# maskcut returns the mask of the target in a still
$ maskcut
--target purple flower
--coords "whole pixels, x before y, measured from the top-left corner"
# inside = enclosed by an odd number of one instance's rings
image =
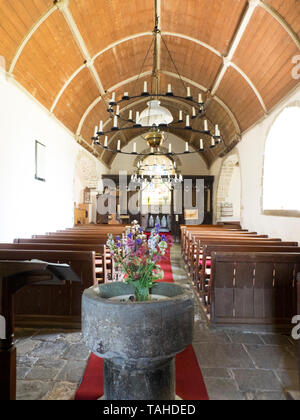
[[[128,236],[129,239],[132,239],[132,235],[133,237],[132,233],[129,233]]]
[[[140,233],[144,232],[143,231],[143,228],[141,226],[139,229]]]
[[[119,241],[121,240],[121,237],[120,236],[116,236],[116,240]]]
[[[119,241],[117,244],[118,249],[119,248],[121,247],[121,243]]]
[[[166,236],[164,235],[162,235],[161,239],[162,241],[166,241]]]
[[[142,240],[138,238],[136,241],[137,246],[138,245],[141,245],[142,241]]]

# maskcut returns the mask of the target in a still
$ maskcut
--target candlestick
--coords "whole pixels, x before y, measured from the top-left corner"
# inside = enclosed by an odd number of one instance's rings
[[[95,139],[97,136],[98,131],[98,127],[96,125],[94,135]]]
[[[118,140],[117,149],[119,152],[121,149],[121,140]]]
[[[172,151],[172,144],[169,144],[169,152],[171,155]]]
[[[194,106],[192,109],[192,113],[193,117],[196,117],[196,110]]]
[[[189,152],[189,146],[187,141],[186,143],[185,152]]]
[[[168,84],[168,93],[172,93],[172,88],[171,84]]]
[[[191,91],[190,87],[187,87],[187,97],[190,98],[191,96]]]
[[[116,115],[119,116],[120,114],[120,106],[118,105],[116,109]]]
[[[190,118],[187,114],[186,119],[186,127],[190,127]]]
[[[204,144],[203,139],[200,139],[200,149],[201,151],[204,150]]]
[[[129,112],[129,120],[131,120],[132,122],[133,118],[133,112],[131,109]]]
[[[103,121],[100,121],[99,130],[100,133],[104,132],[103,131]]]
[[[115,103],[116,95],[114,91],[112,94],[112,96],[111,103]]]
[[[204,131],[209,131],[208,128],[208,121],[206,120],[204,120]]]
[[[147,93],[148,91],[147,86],[147,82],[144,82],[144,93]]]
[[[183,121],[183,112],[181,109],[179,112],[179,121]]]
[[[198,103],[200,104],[204,103],[203,102],[202,94],[199,94],[198,97]]]
[[[105,136],[104,147],[107,148],[108,146],[108,136]]]
[[[117,128],[118,126],[118,120],[117,116],[114,116],[114,128]]]

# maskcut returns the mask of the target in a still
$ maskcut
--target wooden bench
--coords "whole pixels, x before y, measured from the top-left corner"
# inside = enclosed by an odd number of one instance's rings
[[[272,241],[276,240],[280,241],[280,239],[271,239],[266,235],[258,235],[257,233],[253,232],[250,233],[246,232],[233,233],[223,232],[217,234],[210,232],[202,232],[204,233],[189,234],[186,240],[186,248],[184,252],[184,256],[185,262],[191,264],[193,259],[192,256],[196,257],[196,249],[198,245],[198,240],[204,238],[209,238],[214,239],[218,238],[231,239],[239,239],[237,238],[246,239],[251,239],[255,238],[261,240]]]
[[[107,250],[105,245],[89,244],[83,244],[73,243],[69,244],[61,243],[44,243],[34,242],[32,243],[27,243],[23,244],[14,243],[12,244],[0,243],[0,249],[18,249],[31,250],[74,251],[94,251],[96,255],[95,260],[95,267],[96,277],[97,283],[106,283],[111,280],[114,276],[113,267],[110,255]]]
[[[291,327],[291,320],[297,311],[297,296],[296,273],[300,271],[300,254],[296,253],[234,253],[212,252],[211,284],[211,320],[212,324],[227,325],[249,324]]]
[[[73,283],[67,280],[63,286],[40,285],[28,286],[16,294],[15,301],[16,324],[21,327],[48,327],[77,328],[81,328],[81,298],[84,290],[94,285],[96,280],[95,271],[95,252],[91,251],[63,251],[41,250],[5,250],[1,249],[0,254],[0,260],[14,260],[19,261],[36,259],[52,263],[68,264],[78,276],[82,282],[78,283]]]
[[[190,233],[194,232],[194,233],[198,232],[200,233],[205,231],[214,232],[221,232],[219,233],[226,232],[230,232],[234,233],[235,232],[249,232],[246,230],[242,230],[242,229],[226,227],[213,225],[209,226],[188,226],[182,225],[180,226],[181,234],[181,243],[182,255],[184,252],[184,250],[186,246],[186,240],[189,234]]]
[[[208,245],[204,245],[202,254],[198,260],[198,264],[195,271],[194,283],[197,291],[209,315],[210,311],[211,295],[210,297],[211,285],[210,281],[211,277],[211,256],[213,252],[239,253],[260,253],[258,252],[267,253],[300,253],[300,247],[294,246],[290,247],[286,246],[268,245],[225,245],[212,244]]]

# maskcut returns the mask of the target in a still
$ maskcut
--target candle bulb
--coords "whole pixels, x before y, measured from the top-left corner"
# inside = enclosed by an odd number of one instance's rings
[[[172,151],[172,146],[173,145],[169,144],[169,152],[171,155]]]
[[[121,149],[121,140],[118,140],[117,149],[119,152]]]
[[[171,84],[168,84],[168,93],[172,93],[172,88]]]
[[[114,116],[114,128],[117,128],[118,126],[118,120],[117,116]]]
[[[104,147],[107,148],[108,146],[108,136],[105,136]]]
[[[116,95],[114,91],[112,94],[112,96],[111,103],[115,103]]]
[[[219,127],[217,124],[215,127],[215,136],[220,136],[220,132]]]
[[[98,131],[98,127],[96,125],[94,135],[95,139],[97,136]]]
[[[151,148],[151,152],[153,155],[154,151],[154,148],[152,146]]]
[[[136,143],[134,143],[133,146],[133,153],[136,153]]]
[[[147,82],[144,82],[144,93],[147,93],[148,89],[147,88]]]
[[[198,97],[198,103],[200,104],[204,103],[203,102],[202,94],[199,94]]]
[[[190,118],[187,114],[186,119],[186,127],[190,127]]]
[[[187,97],[190,98],[191,96],[191,91],[190,87],[187,87]]]
[[[189,146],[187,141],[186,143],[185,152],[189,152]]]
[[[100,121],[99,130],[100,133],[104,132],[103,131],[103,121]]]
[[[209,131],[208,128],[208,121],[206,120],[204,120],[204,131]]]
[[[183,112],[181,109],[179,112],[179,121],[183,121]]]
[[[131,120],[132,122],[133,118],[133,112],[131,109],[129,112],[129,120]]]
[[[216,144],[215,141],[215,140],[212,136],[211,141],[211,146],[209,147],[214,148]]]
[[[119,116],[120,114],[120,107],[118,104],[116,111],[116,115]]]
[[[192,113],[193,117],[196,117],[196,110],[194,106],[192,109]]]
[[[129,97],[129,93],[127,92],[125,92],[124,95],[124,97]]]
[[[204,150],[204,144],[203,139],[200,139],[200,149],[201,151]]]

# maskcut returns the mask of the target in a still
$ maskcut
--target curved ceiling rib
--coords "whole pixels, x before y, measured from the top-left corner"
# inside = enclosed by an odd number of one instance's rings
[[[265,1],[259,0],[258,1],[258,6],[259,6],[269,13],[272,17],[278,21],[288,34],[295,43],[298,48],[299,50],[300,48],[300,40],[298,36],[292,28],[283,17],[280,13],[279,13],[271,6],[265,3]]]
[[[51,14],[57,10],[57,6],[55,5],[54,5],[43,15],[41,17],[32,28],[25,37],[18,48],[15,54],[11,63],[10,68],[8,73],[11,74],[13,73],[14,69],[19,58],[23,50],[33,35],[37,30],[48,18]]]
[[[162,29],[162,35],[183,39],[196,44],[211,52],[220,58],[223,58],[223,63],[216,77],[210,92],[203,86],[193,80],[182,77],[182,79],[201,90],[208,93],[209,96],[208,101],[213,100],[223,107],[233,124],[237,133],[241,133],[240,124],[231,109],[224,101],[228,97],[220,99],[218,90],[223,80],[227,78],[227,71],[232,67],[247,83],[255,94],[259,102],[265,114],[269,108],[270,101],[260,85],[256,86],[257,81],[253,75],[248,76],[249,69],[242,70],[240,66],[242,63],[238,62],[239,66],[232,61],[238,59],[235,55],[250,21],[253,21],[252,17],[255,9],[261,8],[275,20],[279,23],[293,43],[300,49],[300,40],[291,23],[286,21],[283,15],[265,0],[248,0],[248,5],[245,9],[240,21],[239,26],[237,27],[226,57],[216,49],[210,45],[200,40],[181,33],[177,33],[177,26],[174,32],[164,32]],[[31,28],[18,47],[13,57],[8,73],[12,75],[21,56],[26,46],[41,25],[57,10],[63,15],[81,52],[84,64],[79,67],[64,84],[60,89],[50,109],[52,113],[71,83],[80,72],[87,68],[91,74],[95,82],[100,93],[100,97],[93,101],[86,110],[82,116],[76,132],[79,137],[86,120],[90,113],[101,100],[105,100],[106,92],[102,84],[101,79],[94,65],[95,60],[104,53],[123,43],[140,37],[152,35],[152,32],[140,32],[118,40],[98,52],[91,57],[84,38],[79,29],[80,25],[76,23],[69,6],[70,0],[55,0],[54,5],[45,12]],[[120,82],[109,88],[108,91],[114,90],[136,79],[137,75],[128,79]],[[161,73],[174,78],[180,78],[177,74],[167,71],[161,70]],[[157,0],[159,15],[161,15],[161,0]],[[143,77],[148,76],[152,72],[144,72]]]
[[[143,33],[135,34],[131,36],[115,42],[101,51],[96,54],[90,59],[92,63],[100,56],[111,49],[127,41],[135,39],[140,37],[152,35],[152,33]],[[222,54],[207,44],[201,41],[191,37],[176,33],[168,32],[163,33],[163,35],[182,38],[201,46],[212,52],[219,57],[222,57]],[[226,65],[232,65],[244,78],[253,90],[262,106],[266,113],[266,108],[261,95],[258,90],[253,83],[249,78],[238,66],[231,62]],[[61,96],[70,83],[79,72],[79,68],[70,78],[63,87],[57,96],[61,97]],[[219,81],[212,90],[212,96],[217,89],[226,71],[226,66],[224,66],[219,76]],[[121,86],[123,82],[120,83],[106,90],[110,92],[114,89],[116,89]],[[52,106],[51,111],[53,111],[55,107],[58,102],[59,98],[56,98]],[[207,91],[207,88],[201,87],[202,91]],[[144,76],[150,72],[145,72],[140,76]],[[162,73],[167,74],[171,74],[163,70]],[[189,82],[189,79],[185,79],[185,81]],[[80,68],[83,69],[84,65]],[[105,92],[102,93],[105,94]]]

